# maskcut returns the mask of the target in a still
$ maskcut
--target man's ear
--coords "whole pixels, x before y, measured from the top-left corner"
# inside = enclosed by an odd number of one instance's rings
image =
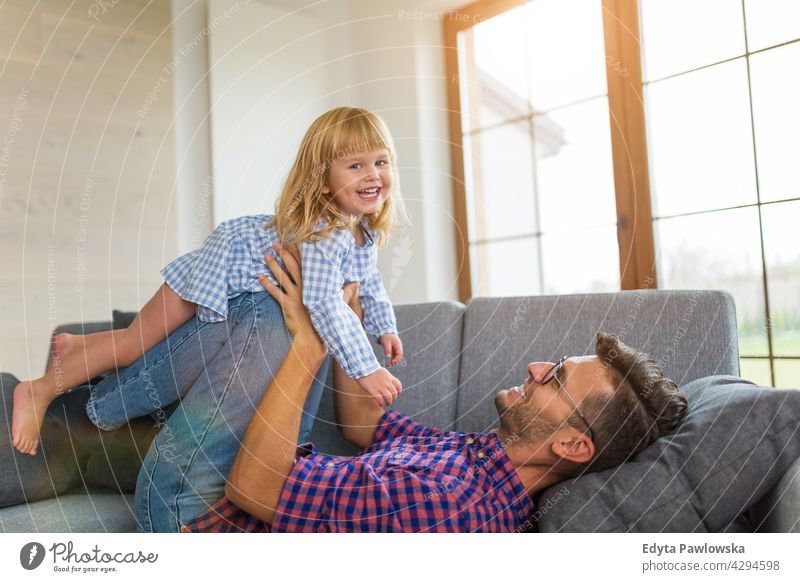
[[[594,444],[589,436],[571,427],[566,427],[558,430],[551,438],[551,451],[558,457],[564,460],[580,464],[588,463],[594,456],[595,452]]]

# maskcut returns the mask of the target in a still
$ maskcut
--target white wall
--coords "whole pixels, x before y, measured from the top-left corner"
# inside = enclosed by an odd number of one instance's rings
[[[332,106],[328,96],[328,70],[320,63],[327,53],[329,37],[323,30],[326,24],[317,17],[254,1],[209,0],[209,21],[218,23],[210,34],[210,60],[213,170],[215,177],[214,217],[217,222],[236,216],[262,212],[271,213],[303,133],[312,120]]]
[[[59,323],[110,319],[112,309],[139,309],[161,283],[159,268],[175,254],[175,209],[172,198],[175,170],[172,124],[172,75],[164,69],[173,61],[169,0],[107,4],[86,0],[71,2],[9,0],[0,5],[0,250],[0,369],[24,379],[39,376],[44,370],[50,334]]]
[[[315,117],[331,107],[347,104],[369,108],[384,117],[394,135],[398,151],[402,190],[413,225],[381,251],[380,267],[393,302],[402,303],[455,299],[457,295],[445,83],[442,21],[427,11],[421,18],[409,18],[412,12],[454,7],[455,2],[370,2],[359,0],[332,0],[302,11],[292,8],[303,3],[284,1],[209,0],[209,20],[220,20],[210,34],[213,163],[216,189],[214,222],[237,215],[271,211],[305,129]]]
[[[204,1],[190,0],[171,0],[172,10],[172,20],[174,79],[174,118],[176,158],[176,178],[175,191],[177,256],[199,247],[213,228],[213,178],[211,163],[208,45],[209,32],[207,7]]]

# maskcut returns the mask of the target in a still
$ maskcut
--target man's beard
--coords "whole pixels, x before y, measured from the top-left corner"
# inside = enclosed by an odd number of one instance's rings
[[[529,445],[545,442],[561,426],[543,418],[540,410],[525,409],[519,405],[508,405],[503,399],[499,391],[495,397],[495,404],[500,418],[501,428],[505,436],[514,443]]]

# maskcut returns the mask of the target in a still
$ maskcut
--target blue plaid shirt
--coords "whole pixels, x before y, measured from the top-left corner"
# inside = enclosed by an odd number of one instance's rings
[[[334,231],[332,236],[322,241],[300,244],[303,276],[303,300],[315,328],[328,350],[351,379],[357,379],[377,371],[381,367],[363,330],[376,337],[397,332],[394,310],[386,292],[377,265],[376,233],[363,222],[366,244],[358,247],[351,233],[346,229]],[[220,224],[201,247],[174,260],[161,271],[165,281],[181,298],[197,304],[197,316],[201,320],[213,323],[227,319],[228,301],[241,293],[264,291],[256,275],[265,274],[274,284],[278,283],[264,263],[263,255],[273,250],[272,245],[278,238],[277,230],[263,226],[271,216],[257,215],[231,219]],[[360,295],[364,316],[364,326],[343,300],[342,288],[345,282],[360,281]]]
[[[310,443],[299,446],[295,464],[284,485],[271,526],[240,509],[225,497],[180,528],[185,532],[516,532],[531,515],[534,505],[496,433],[465,433],[426,427],[400,412],[388,409],[378,424],[373,444],[354,457],[323,455]]]

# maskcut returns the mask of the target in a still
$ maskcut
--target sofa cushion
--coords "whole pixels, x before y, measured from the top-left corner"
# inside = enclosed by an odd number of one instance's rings
[[[402,382],[403,390],[393,405],[423,424],[453,430],[456,414],[457,391],[464,305],[457,302],[434,303],[400,305],[395,307],[398,328],[404,347],[404,361],[388,370]],[[336,425],[332,389],[326,388],[323,394],[314,427],[309,438],[323,453],[352,455],[359,450],[342,438]],[[380,362],[384,361],[383,348],[373,341],[374,351]],[[326,386],[332,386],[331,375]]]
[[[800,414],[800,391],[763,388],[735,377],[715,376],[694,381],[682,388],[689,402],[689,413],[674,433],[659,439],[629,462],[608,471],[583,475],[546,490],[540,497],[540,506],[549,506],[547,511],[538,515],[540,531],[601,532],[717,532],[723,530],[778,483],[781,478],[800,455],[800,433],[798,429]]]
[[[10,374],[0,373],[0,397],[2,401],[0,408],[0,508],[52,497],[68,491],[82,482],[82,467],[89,453],[80,443],[70,440],[64,427],[64,402],[74,400],[73,391],[62,395],[51,404],[45,416],[42,428],[42,438],[36,455],[20,454],[13,446],[10,438],[13,412],[13,390],[20,381]]]
[[[134,514],[134,496],[94,490],[80,488],[56,498],[48,499],[7,508],[0,510],[0,532],[9,533],[46,532],[93,533],[97,532],[120,533],[136,532],[136,522]]]
[[[151,444],[161,427],[149,416],[133,419],[124,427],[107,433],[98,429],[98,434],[103,438],[97,438],[86,462],[85,479],[87,483],[121,493],[131,493],[135,491],[140,468]],[[177,406],[170,406],[170,414]]]
[[[772,489],[752,508],[750,517],[753,524],[753,531],[772,533],[800,533],[800,457],[780,479],[777,485]]]
[[[738,340],[733,299],[729,293],[717,291],[686,291],[640,290],[615,293],[533,297],[475,298],[469,302],[465,315],[457,426],[460,431],[486,431],[498,423],[493,397],[497,390],[518,384],[526,377],[526,365],[533,361],[555,361],[563,355],[594,354],[597,331],[615,333],[628,345],[652,355],[663,367],[666,375],[682,385],[696,379],[712,375],[738,375]]]

